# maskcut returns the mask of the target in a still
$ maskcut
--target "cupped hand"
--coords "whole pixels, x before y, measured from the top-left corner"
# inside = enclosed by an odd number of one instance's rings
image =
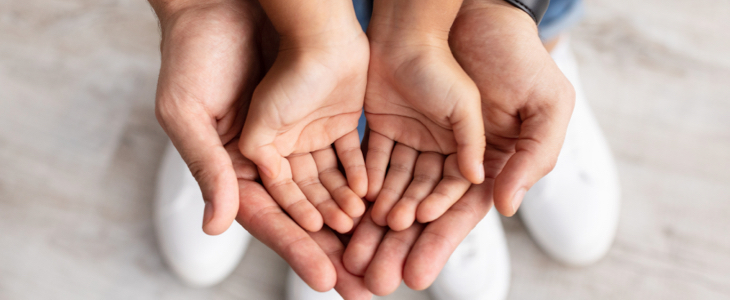
[[[271,51],[262,51],[263,43],[259,40],[264,31],[265,16],[256,1],[235,1],[231,0],[210,4],[192,4],[182,1],[150,1],[159,18],[162,36],[161,47],[161,64],[156,97],[156,114],[159,122],[187,164],[200,186],[206,205],[202,229],[209,234],[220,234],[229,228],[237,213],[239,203],[236,178],[230,158],[223,146],[240,134],[251,94],[263,75],[265,67],[261,55]]]
[[[397,38],[386,34],[387,38],[371,38],[371,59],[365,103],[365,112],[370,130],[366,163],[369,181],[367,199],[375,202],[372,212],[373,221],[382,226],[387,225],[396,230],[407,229],[416,219],[422,223],[432,221],[442,214],[464,194],[471,183],[480,183],[485,179],[482,165],[485,143],[478,89],[453,57],[446,40]],[[383,30],[376,26],[369,28],[369,32],[378,37],[377,30]]]
[[[272,67],[254,91],[247,119],[243,128],[239,145],[243,154],[258,166],[264,185],[278,203],[304,228],[312,232],[320,230],[324,223],[340,232],[348,232],[352,227],[352,218],[361,216],[365,209],[362,199],[367,188],[367,177],[356,129],[361,114],[366,84],[369,53],[367,38],[355,21],[354,27],[343,26],[336,30],[298,39],[282,36],[277,57]],[[339,157],[347,176],[343,176],[338,169],[335,151]]]
[[[466,0],[453,25],[450,40],[450,44],[455,57],[476,84],[481,95],[487,144],[485,162],[487,178],[494,178],[494,204],[500,213],[509,217],[516,212],[526,191],[554,167],[563,142],[575,100],[575,94],[571,84],[559,69],[539,39],[534,21],[522,11],[503,1],[493,0],[484,1]]]
[[[268,26],[265,15],[256,1],[227,0],[201,4],[184,1],[152,1],[151,4],[159,17],[162,34],[161,52],[162,58],[156,101],[156,113],[159,121],[190,168],[201,188],[206,205],[203,230],[209,234],[219,234],[226,230],[235,219],[250,233],[282,256],[302,279],[317,291],[325,291],[334,287],[347,297],[368,299],[371,294],[363,288],[362,278],[350,275],[341,265],[342,244],[331,231],[325,230],[313,233],[306,232],[281,210],[279,206],[257,180],[258,173],[254,164],[240,153],[237,140],[243,126],[253,91],[274,59],[277,48],[277,36],[272,27]]]
[[[539,40],[534,22],[523,12],[501,1],[478,1],[466,0],[452,28],[450,44],[456,58],[477,85],[481,94],[487,145],[484,161],[486,172],[484,183],[470,187],[469,191],[438,219],[427,224],[416,224],[405,230],[397,232],[377,225],[366,215],[354,232],[343,258],[346,269],[353,274],[364,276],[366,285],[374,294],[383,295],[393,292],[403,280],[412,289],[421,290],[431,285],[457,246],[486,214],[493,203],[503,215],[513,215],[517,208],[523,192],[552,169],[561,147],[574,102],[574,92],[570,84],[557,67]]]

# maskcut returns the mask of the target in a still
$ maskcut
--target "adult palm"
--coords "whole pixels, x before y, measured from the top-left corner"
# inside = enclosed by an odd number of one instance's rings
[[[344,246],[329,229],[313,233],[306,232],[287,216],[258,181],[258,174],[254,164],[242,156],[238,148],[238,140],[247,114],[251,96],[276,53],[277,36],[271,27],[267,27],[267,19],[256,1],[229,0],[203,4],[174,1],[158,1],[150,0],[159,18],[162,32],[161,54],[162,58],[156,101],[156,112],[159,121],[188,165],[200,186],[207,204],[203,229],[210,234],[219,234],[226,230],[235,219],[250,233],[282,256],[302,278],[316,290],[324,291],[336,286],[341,293],[356,297],[366,297],[370,294],[362,287],[362,280],[344,271],[337,253]]]
[[[528,188],[541,177],[551,170],[561,147],[574,102],[573,88],[554,63],[538,38],[537,29],[532,19],[523,12],[499,0],[477,1],[465,0],[453,25],[450,38],[450,45],[456,59],[475,82],[481,94],[487,148],[484,159],[486,178],[482,184],[474,186],[441,217],[427,224],[414,224],[411,228],[401,231],[392,231],[377,225],[369,219],[367,214],[356,229],[344,255],[344,264],[351,273],[364,276],[367,287],[378,295],[390,294],[403,281],[413,289],[425,289],[434,281],[454,250],[494,204],[502,214],[513,215],[519,203],[512,204],[513,197],[517,191]]]
[[[487,146],[484,160],[487,178],[494,178],[494,206],[504,215],[511,216],[516,212],[526,191],[538,180],[553,169],[563,142],[575,99],[573,87],[553,61],[538,37],[537,28],[531,18],[522,11],[503,1],[493,0],[484,1],[466,0],[452,27],[450,45],[455,57],[479,88],[482,101],[482,109]]]

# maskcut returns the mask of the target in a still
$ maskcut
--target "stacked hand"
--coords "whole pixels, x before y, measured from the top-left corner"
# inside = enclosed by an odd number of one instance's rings
[[[162,32],[162,60],[156,106],[158,119],[189,166],[201,188],[206,204],[203,229],[210,234],[220,234],[229,227],[234,218],[254,236],[282,256],[308,284],[320,291],[328,290],[335,286],[348,298],[369,295],[360,278],[349,274],[342,266],[340,257],[344,247],[332,231],[325,229],[315,232],[306,232],[284,212],[266,189],[258,182],[259,174],[255,165],[240,153],[238,140],[248,113],[252,95],[267,69],[273,63],[278,45],[276,32],[267,22],[264,12],[255,1],[228,0],[207,4],[171,2],[152,2],[160,21]]]
[[[352,30],[352,19],[329,18],[340,30],[298,31],[284,25],[272,12],[282,8],[262,0],[263,8],[255,1],[223,0],[202,4],[181,1],[152,1],[163,28],[162,59],[157,98],[157,117],[200,184],[206,203],[204,231],[214,235],[226,230],[234,217],[244,228],[283,257],[309,286],[321,291],[334,287],[347,299],[370,298],[370,293],[389,294],[404,280],[411,289],[428,288],[459,243],[490,209],[493,200],[502,214],[513,215],[525,190],[551,169],[559,151],[572,106],[572,89],[540,44],[534,23],[525,13],[499,1],[465,1],[454,21],[450,38],[439,34],[427,39],[400,39],[402,33],[386,31],[375,15],[370,30],[370,45],[360,30]],[[371,130],[364,162],[355,130],[363,105]],[[356,227],[347,246],[329,228],[344,234]],[[366,213],[362,197],[376,202]]]

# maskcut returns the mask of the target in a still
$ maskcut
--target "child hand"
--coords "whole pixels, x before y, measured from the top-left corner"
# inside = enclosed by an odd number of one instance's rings
[[[445,39],[423,40],[409,36],[395,38],[389,36],[383,40],[371,37],[371,59],[365,103],[365,113],[371,130],[366,161],[369,185],[367,199],[375,202],[372,212],[372,218],[375,223],[382,226],[388,225],[395,230],[408,228],[416,218],[420,222],[429,222],[439,217],[465,193],[471,183],[481,183],[485,178],[482,164],[485,147],[479,92],[476,86],[458,64],[452,55]]]
[[[336,30],[324,31],[320,34],[294,38],[282,35],[278,55],[273,65],[254,92],[247,119],[242,132],[240,143],[241,152],[258,166],[263,184],[275,200],[306,230],[318,231],[324,223],[341,232],[349,231],[352,226],[351,218],[360,216],[366,210],[361,199],[367,191],[367,176],[356,130],[362,108],[365,89],[369,55],[367,39],[354,18],[352,26],[337,26]],[[337,167],[333,143],[347,175],[346,180]],[[334,203],[329,196],[333,195]]]

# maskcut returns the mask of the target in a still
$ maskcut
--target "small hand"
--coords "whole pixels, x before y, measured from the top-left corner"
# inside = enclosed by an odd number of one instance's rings
[[[471,183],[481,183],[485,177],[482,162],[485,144],[478,89],[458,64],[451,53],[445,40],[428,41],[401,39],[381,41],[371,40],[371,60],[365,104],[365,113],[371,130],[366,161],[368,172],[369,189],[366,198],[376,203],[372,211],[373,222],[382,226],[388,225],[395,230],[407,229],[416,219],[420,222],[429,222],[439,217],[465,193]]]
[[[283,35],[276,61],[254,92],[247,119],[241,134],[240,146],[242,153],[256,163],[259,168],[264,185],[278,203],[305,229],[314,232],[322,228],[323,222],[340,232],[348,232],[352,227],[352,218],[361,216],[365,209],[362,199],[367,189],[367,178],[356,129],[361,112],[366,83],[368,56],[367,38],[359,27],[351,28],[344,26],[336,33],[327,32],[317,37],[292,41]],[[337,167],[335,150],[347,174],[346,180]]]
[[[533,20],[523,12],[500,1],[478,1],[466,0],[452,28],[450,43],[455,56],[479,87],[482,98],[488,146],[484,161],[487,173],[484,183],[470,187],[469,191],[440,218],[428,224],[421,231],[419,223],[404,231],[393,232],[365,218],[357,227],[343,257],[344,264],[351,273],[364,276],[368,288],[376,294],[383,295],[393,292],[402,280],[412,289],[421,290],[431,285],[457,246],[486,214],[494,202],[502,214],[513,215],[520,201],[513,206],[513,195],[522,188],[526,189],[551,169],[559,152],[573,105],[574,95],[572,87],[559,70],[541,44]]]
[[[218,234],[228,229],[235,218],[248,232],[274,250],[288,262],[299,276],[315,290],[326,291],[334,287],[341,293],[350,297],[370,298],[370,293],[362,287],[362,278],[350,275],[341,266],[339,254],[343,247],[329,230],[308,234],[284,213],[263,187],[256,181],[258,174],[255,165],[240,153],[237,139],[244,123],[252,92],[276,54],[277,33],[265,25],[266,16],[255,1],[223,1],[211,4],[184,3],[180,1],[160,1],[150,0],[161,22],[162,36],[162,59],[156,103],[156,112],[159,121],[190,168],[201,188],[207,206],[203,229],[207,234]]]

